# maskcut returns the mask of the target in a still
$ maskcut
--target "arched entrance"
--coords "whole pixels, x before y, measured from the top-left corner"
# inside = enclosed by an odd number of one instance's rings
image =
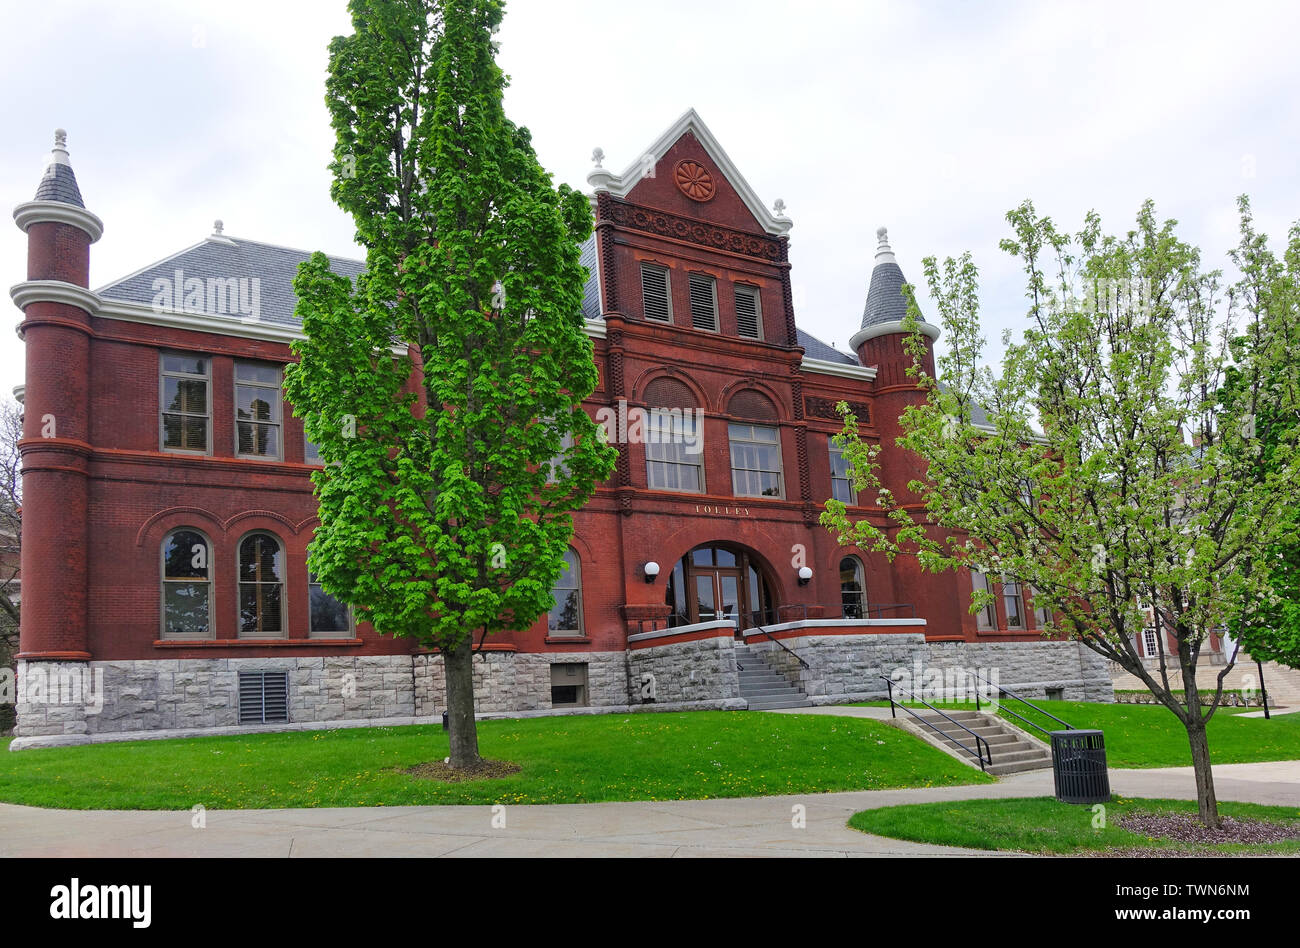
[[[668,579],[665,600],[671,610],[670,627],[726,619],[737,621],[737,632],[775,619],[776,604],[764,566],[755,555],[739,547],[716,542],[693,549],[675,565]]]

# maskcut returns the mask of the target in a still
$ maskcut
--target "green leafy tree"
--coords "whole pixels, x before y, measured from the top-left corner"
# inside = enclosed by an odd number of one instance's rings
[[[354,34],[331,41],[327,99],[335,132],[332,197],[356,220],[358,240],[367,250],[367,271],[354,283],[333,273],[320,253],[302,266],[295,283],[306,340],[294,345],[300,361],[285,372],[285,389],[326,467],[313,475],[321,520],[309,553],[309,566],[330,593],[349,603],[381,633],[409,637],[439,650],[444,660],[453,768],[471,768],[479,762],[472,671],[475,637],[529,625],[550,606],[572,530],[572,511],[584,505],[612,469],[615,455],[581,405],[598,381],[580,307],[586,273],[579,261],[579,243],[591,233],[590,208],[582,194],[554,185],[535,157],[528,132],[507,120],[501,102],[506,81],[493,56],[504,4],[490,0],[351,0]]]
[[[1282,527],[1275,542],[1259,550],[1249,567],[1260,571],[1268,586],[1262,595],[1243,597],[1228,620],[1238,646],[1256,660],[1276,662],[1300,669],[1300,513],[1294,508],[1284,511]],[[1248,378],[1234,367],[1230,369],[1220,398],[1227,411],[1243,415],[1257,436],[1245,445],[1249,450],[1245,461],[1265,469],[1285,463],[1286,433],[1297,425],[1298,418],[1271,389],[1286,385],[1285,373],[1253,389]],[[1233,260],[1245,276],[1236,290],[1255,308],[1265,307],[1293,314],[1288,330],[1300,337],[1294,314],[1300,311],[1300,225],[1290,232],[1290,251],[1280,260],[1272,254],[1262,235],[1253,235],[1233,252]],[[1233,343],[1239,351],[1252,345],[1252,338],[1243,335]]]
[[[1285,514],[1300,505],[1300,463],[1297,459],[1297,311],[1294,298],[1245,292],[1271,258],[1242,201],[1242,249],[1254,248],[1241,281],[1224,296],[1219,272],[1203,270],[1199,252],[1176,237],[1174,221],[1159,222],[1149,202],[1139,211],[1135,227],[1122,236],[1106,235],[1094,213],[1076,236],[1064,233],[1027,203],[1007,215],[1015,235],[1001,246],[1021,261],[1027,278],[1028,317],[1020,342],[1008,335],[999,372],[984,364],[976,268],[970,258],[925,261],[925,273],[946,334],[947,349],[937,361],[938,379],[927,377],[919,359],[926,338],[913,332],[907,343],[916,359],[911,371],[928,398],[904,414],[899,445],[919,455],[926,475],[908,485],[926,513],[920,522],[886,491],[878,501],[893,519],[850,522],[842,505],[830,501],[822,521],[845,543],[918,557],[927,570],[974,568],[1026,582],[1055,617],[1051,630],[1077,639],[1140,678],[1187,729],[1202,820],[1219,825],[1205,725],[1220,705],[1225,668],[1211,700],[1203,707],[1194,671],[1210,632],[1223,626],[1234,604],[1265,596],[1266,581],[1251,560],[1285,530]],[[843,437],[860,489],[880,491],[872,446],[861,444],[850,416]],[[1259,444],[1248,418],[1265,401],[1281,420],[1269,466],[1251,462]],[[1159,669],[1148,670],[1136,649],[1148,608],[1177,647],[1167,656],[1161,634]],[[1246,396],[1225,407],[1217,396],[1231,366]],[[982,591],[972,596],[972,612],[993,598]],[[974,424],[976,405],[987,410],[987,423]],[[920,314],[909,286],[909,321]],[[1181,672],[1180,685],[1170,685],[1170,663]],[[1232,351],[1238,335],[1250,341]],[[1290,254],[1300,251],[1294,232]]]

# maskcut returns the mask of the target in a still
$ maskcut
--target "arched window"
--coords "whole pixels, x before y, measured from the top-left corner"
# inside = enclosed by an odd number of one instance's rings
[[[774,424],[750,424],[748,420],[776,423],[779,417],[775,405],[760,392],[746,389],[739,392],[729,401],[728,413],[746,422],[731,422],[728,427],[734,496],[784,498],[783,476],[779,428]]]
[[[173,531],[164,538],[161,548],[162,569],[162,639],[211,639],[211,548],[206,538],[194,529],[182,528]]]
[[[284,637],[286,633],[284,610],[284,558],[280,542],[271,534],[255,533],[245,537],[239,545],[239,594],[240,636],[252,638]]]
[[[580,564],[576,552],[570,547],[564,557],[564,568],[554,586],[552,593],[554,604],[548,615],[548,635],[553,637],[568,636],[581,636],[583,632]]]
[[[696,401],[689,387],[679,380],[663,376],[649,383],[644,395],[647,405],[645,440],[648,488],[699,493],[704,491],[704,477],[702,443],[702,413],[696,410]]]
[[[856,557],[850,556],[842,559],[839,566],[843,615],[844,619],[867,619],[867,606],[863,564]]]
[[[310,636],[321,638],[337,638],[350,637],[352,633],[351,613],[348,606],[327,592],[313,573],[308,573],[309,584]]]

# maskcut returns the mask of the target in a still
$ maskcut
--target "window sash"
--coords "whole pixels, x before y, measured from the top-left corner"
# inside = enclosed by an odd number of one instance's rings
[[[782,461],[777,429],[764,426],[735,424],[729,425],[730,451],[734,495],[741,496],[780,498],[784,497]]]
[[[647,486],[652,489],[697,493],[704,492],[703,450],[691,450],[685,442],[689,439],[694,442],[697,437],[697,424],[693,415],[674,414],[652,409],[647,412],[645,445],[647,468]]]
[[[547,613],[547,637],[581,637],[583,633],[583,625],[580,565],[575,554],[569,551],[564,558],[565,566],[552,589],[552,594],[555,604]]]
[[[159,400],[159,444],[161,450],[182,453],[207,454],[210,449],[212,394],[210,379],[210,360],[205,357],[195,357],[195,361],[201,362],[205,371],[201,374],[167,366],[170,359],[173,363],[190,358],[162,353],[160,357]],[[203,386],[203,411],[194,410],[192,401],[184,395],[187,384]],[[168,400],[168,381],[173,382],[175,387],[173,398],[181,401],[182,407],[174,407]],[[195,439],[196,421],[201,422],[201,444]],[[169,423],[175,435],[169,444]]]
[[[1021,629],[1025,627],[1024,604],[1019,582],[1003,576],[1003,599],[1006,611],[1008,629]]]
[[[326,591],[313,574],[309,574],[309,635],[313,637],[330,637],[351,636],[353,629],[353,619],[351,610],[348,606]],[[340,612],[343,621],[339,623]],[[334,622],[324,622],[331,618]],[[321,617],[318,621],[318,611]]]
[[[281,381],[271,382],[263,380],[266,374],[263,367],[245,363],[236,363],[234,391],[235,433],[235,452],[238,457],[282,459],[282,408]],[[256,401],[266,402],[266,415],[255,415],[243,407],[246,400],[250,409]]]
[[[977,628],[981,630],[997,630],[997,617],[994,603],[990,603],[976,613],[977,623]],[[982,592],[993,592],[987,574],[977,570],[971,570],[973,588]]]
[[[829,450],[831,475],[832,495],[833,499],[849,505],[857,505],[857,493],[853,486],[851,478],[851,467],[844,458],[842,449],[835,445],[832,440]]]

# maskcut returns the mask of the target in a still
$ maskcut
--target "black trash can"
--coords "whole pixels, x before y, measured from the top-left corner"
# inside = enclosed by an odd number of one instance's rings
[[[1092,804],[1110,802],[1110,791],[1103,732],[1099,730],[1072,730],[1050,732],[1056,799],[1062,802],[1074,804]]]

